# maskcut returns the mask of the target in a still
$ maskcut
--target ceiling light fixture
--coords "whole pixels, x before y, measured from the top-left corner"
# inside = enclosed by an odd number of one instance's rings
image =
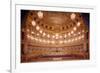
[[[52,37],[53,38],[55,38],[54,34]]]
[[[33,30],[31,33],[34,34]]]
[[[79,21],[77,24],[78,28],[79,27],[81,23]]]
[[[55,36],[60,36],[57,34],[55,34]]]
[[[68,37],[69,36],[72,34],[68,33]]]
[[[38,26],[36,26],[36,30],[39,30],[41,28]]]
[[[42,30],[38,31],[42,34],[43,31]]]
[[[71,15],[71,19],[74,20],[76,16],[75,13],[72,13]]]
[[[48,33],[47,37],[50,38],[50,35]]]
[[[65,33],[64,37],[66,38],[67,36]]]
[[[28,36],[27,34],[27,38],[30,38],[29,34]]]
[[[77,28],[75,27],[73,29],[75,32]]]
[[[47,34],[44,32],[43,35],[44,36]]]
[[[32,24],[34,26],[36,26],[36,23],[33,19]]]
[[[71,35],[72,34],[75,32],[71,31]]]
[[[56,39],[60,38],[56,36]]]
[[[81,32],[78,32],[78,34],[81,34]]]
[[[43,12],[41,11],[40,10],[37,14],[40,19],[44,18],[43,17]]]

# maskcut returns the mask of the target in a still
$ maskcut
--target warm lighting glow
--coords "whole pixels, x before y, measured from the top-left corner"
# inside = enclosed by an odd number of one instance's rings
[[[67,43],[67,40],[64,40],[64,43]]]
[[[35,38],[31,36],[32,41],[33,39]]]
[[[39,30],[41,28],[38,26],[36,26],[36,30]]]
[[[37,36],[39,36],[39,33],[37,33]]]
[[[55,36],[59,36],[57,33]]]
[[[28,35],[27,34],[27,38],[33,40],[34,38],[32,36]]]
[[[56,36],[56,40],[57,39],[60,37]]]
[[[84,35],[82,35],[81,38],[84,38]]]
[[[36,26],[36,30],[39,30],[41,28],[38,26]]]
[[[76,16],[75,13],[72,13],[71,15],[71,19],[74,20]]]
[[[55,38],[54,34],[52,37],[53,38]]]
[[[79,22],[78,21],[77,26],[80,26],[81,23]]]
[[[52,44],[56,43],[54,42],[56,41],[51,41]]]
[[[92,38],[90,38],[90,30],[93,30],[91,29],[90,28],[90,21],[88,20],[91,20],[89,14],[90,16],[90,13],[86,11],[82,12],[78,10],[77,12],[74,8],[74,12],[73,9],[69,11],[70,10],[60,10],[62,11],[56,10],[56,9],[52,11],[52,8],[54,7],[49,7],[51,8],[50,10],[46,10],[46,8],[40,7],[38,11],[38,7],[33,8],[31,7],[32,9],[21,10],[20,13],[20,18],[21,16],[20,23],[20,30],[18,30],[20,34],[20,36],[15,35],[17,36],[15,37],[19,37],[20,40],[18,40],[20,53],[19,60],[20,58],[20,63],[24,63],[47,62],[52,61],[50,62],[56,61],[54,62],[61,61],[77,61],[90,60],[92,55],[89,54],[91,54],[91,50],[92,48],[90,46]],[[91,32],[92,34],[95,32]],[[16,48],[18,46],[17,44]],[[19,50],[17,49],[16,49],[17,51]],[[83,10],[85,10],[84,8]],[[24,17],[23,15],[24,13]],[[92,45],[94,45],[93,43]]]
[[[47,37],[50,38],[50,35],[48,33]]]
[[[29,32],[29,29],[27,29],[27,32]]]
[[[36,23],[33,19],[32,24],[34,26],[36,26]]]
[[[38,31],[42,34],[43,31],[42,30]]]
[[[54,34],[52,37],[53,38],[55,38]]]
[[[59,36],[59,38],[62,38],[62,36]]]
[[[28,36],[27,34],[27,38],[30,38],[29,34]]]
[[[33,30],[31,33],[34,34]]]
[[[78,32],[78,34],[81,34],[81,32]]]
[[[67,36],[65,33],[64,37],[66,38]]]
[[[73,29],[75,32],[77,28],[75,27]]]
[[[62,42],[64,41],[59,41],[60,44],[64,43]]]
[[[56,29],[51,33],[52,32],[48,32],[52,30],[47,29],[47,31],[45,30],[46,28],[40,26],[40,24],[39,26],[35,20],[32,20],[31,23],[32,26],[34,26],[33,28],[35,28],[35,30],[30,30],[31,28],[30,29],[31,26],[29,26],[29,29],[27,26],[26,31],[28,31],[27,34],[27,37],[29,40],[30,42],[30,40],[35,41],[38,43],[36,44],[41,43],[45,43],[45,46],[47,44],[51,46],[51,45],[56,46],[56,45],[59,46],[63,46],[64,43],[65,46],[69,45],[67,46],[72,45],[74,45],[74,43],[77,44],[79,43],[80,44],[78,41],[80,41],[84,39],[85,35],[84,36],[85,33],[83,32],[86,32],[86,28],[84,27],[82,27],[84,28],[78,27],[82,25],[81,20],[75,23],[77,24],[71,28],[70,29],[72,30],[66,29],[66,31],[64,30],[65,31],[61,31],[59,30],[58,32],[58,28],[56,33]],[[41,18],[43,18],[43,12],[42,11],[38,11],[37,13],[39,21],[41,21]],[[75,20],[77,18],[75,13],[71,13],[70,15],[70,19],[73,20]],[[44,20],[43,23],[42,21],[43,25],[45,25]],[[54,28],[56,28],[56,27],[55,25]],[[28,33],[32,33],[30,34],[28,34]],[[59,27],[60,29],[60,26]]]
[[[68,33],[68,37],[69,36],[72,34]]]
[[[48,41],[47,39],[47,43],[50,43],[49,39]]]
[[[79,36],[78,39],[81,39],[81,36]]]
[[[43,12],[39,11],[37,14],[40,19],[44,18],[43,17]]]
[[[43,36],[47,35],[45,34],[47,33],[43,33]]]
[[[71,31],[71,35],[72,34],[75,32]]]

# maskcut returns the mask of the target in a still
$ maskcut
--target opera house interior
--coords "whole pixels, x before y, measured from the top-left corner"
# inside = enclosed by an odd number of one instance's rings
[[[89,55],[89,20],[89,13],[73,12],[50,11],[34,10],[21,10],[21,45],[21,63],[32,62],[37,62],[54,61],[67,61],[76,60],[89,60],[90,56]]]

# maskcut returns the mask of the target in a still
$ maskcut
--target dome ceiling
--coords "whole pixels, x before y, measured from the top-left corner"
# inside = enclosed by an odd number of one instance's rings
[[[48,43],[52,43],[49,45],[59,45],[60,42],[60,44],[62,43],[64,44],[65,43],[65,45],[69,43],[66,43],[67,42],[78,40],[78,38],[80,39],[84,38],[84,35],[87,31],[88,33],[88,27],[85,23],[80,13],[70,12],[56,12],[50,11],[52,12],[48,11],[29,11],[28,16],[27,14],[26,25],[25,23],[26,28],[23,28],[24,32],[28,32],[26,33],[29,39],[30,37],[31,41],[32,39],[35,40],[31,42],[37,41],[35,43],[37,42],[41,44],[43,44],[43,41],[46,45]]]

